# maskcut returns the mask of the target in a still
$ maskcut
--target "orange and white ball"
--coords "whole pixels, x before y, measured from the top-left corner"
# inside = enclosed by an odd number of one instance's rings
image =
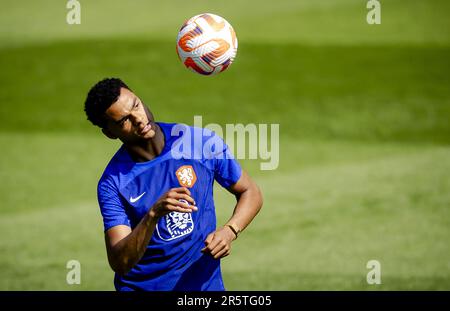
[[[195,72],[205,75],[214,75],[223,71],[229,67],[235,58],[238,46],[238,42],[233,27],[223,18],[217,15],[209,13],[203,13],[195,16],[186,21],[182,26],[178,34],[177,41],[177,52],[180,59],[184,64],[188,68]]]

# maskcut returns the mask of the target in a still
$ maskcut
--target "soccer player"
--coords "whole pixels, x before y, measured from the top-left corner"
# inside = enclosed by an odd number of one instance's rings
[[[121,139],[122,145],[107,166],[98,184],[98,199],[104,224],[105,240],[109,264],[115,272],[114,286],[118,291],[134,290],[225,290],[220,269],[220,259],[230,254],[231,244],[248,225],[259,211],[263,200],[259,188],[233,157],[223,140],[210,131],[185,125],[155,122],[153,114],[138,96],[120,79],[111,78],[100,81],[90,89],[85,102],[85,110],[88,120],[100,127],[104,135],[112,139]],[[214,180],[236,196],[237,202],[233,214],[227,223],[216,229],[216,219],[213,192]]]

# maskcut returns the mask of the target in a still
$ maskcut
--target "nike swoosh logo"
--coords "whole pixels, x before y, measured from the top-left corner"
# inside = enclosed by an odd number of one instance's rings
[[[130,202],[133,203],[139,200],[146,192],[143,192],[142,194],[135,198],[131,197],[130,198]]]

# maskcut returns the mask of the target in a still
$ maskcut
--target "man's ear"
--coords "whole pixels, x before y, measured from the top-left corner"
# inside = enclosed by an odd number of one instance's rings
[[[104,135],[111,139],[117,139],[117,135],[116,137],[112,132],[105,128],[102,128],[102,131]]]

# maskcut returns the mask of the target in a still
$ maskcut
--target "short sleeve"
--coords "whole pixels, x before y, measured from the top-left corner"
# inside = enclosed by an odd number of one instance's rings
[[[98,185],[98,200],[100,208],[101,213],[103,218],[104,228],[105,233],[109,229],[115,226],[120,225],[126,225],[131,227],[130,222],[125,210],[125,207],[121,201],[117,188],[107,179],[102,179]]]
[[[211,152],[213,156],[214,178],[221,186],[225,188],[229,188],[237,182],[241,176],[242,171],[240,165],[233,155],[229,149],[228,145],[217,135],[213,134],[209,142]]]

